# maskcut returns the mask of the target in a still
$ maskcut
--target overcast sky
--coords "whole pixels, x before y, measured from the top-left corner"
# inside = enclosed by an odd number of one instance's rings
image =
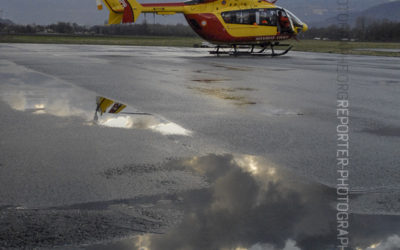
[[[108,18],[108,11],[105,7],[102,11],[97,11],[96,0],[0,0],[1,18],[5,18],[19,24],[30,24],[34,23],[39,24],[49,24],[61,21],[89,25],[102,25]],[[187,23],[182,15],[176,15],[167,17],[156,16],[156,22],[161,23]],[[146,18],[148,22],[154,22],[153,14],[147,14]],[[141,0],[138,2],[168,2],[168,0],[155,1],[147,0]],[[141,23],[143,20],[145,15],[142,14],[137,22]]]
[[[6,18],[16,23],[23,24],[48,24],[55,23],[59,21],[69,22],[87,25],[101,25],[107,20],[108,14],[108,10],[98,11],[95,0],[0,0],[1,18]],[[286,7],[294,13],[304,21],[315,20],[323,20],[336,14],[331,14],[337,7],[337,1],[315,0],[280,0],[276,3],[282,7]],[[351,11],[358,10],[362,10],[377,4],[395,0],[350,0],[350,5]],[[173,16],[156,16],[156,23],[187,23],[182,15],[175,15]],[[155,2],[182,2],[186,0],[138,0],[142,3]],[[151,23],[155,20],[152,14],[147,14],[147,21]],[[141,14],[138,21],[140,24],[146,15]]]

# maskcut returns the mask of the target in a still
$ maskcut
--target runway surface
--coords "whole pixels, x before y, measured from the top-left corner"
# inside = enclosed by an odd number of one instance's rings
[[[127,239],[111,246],[127,250],[150,245],[152,249],[226,249],[275,246],[277,250],[296,245],[300,249],[328,249],[336,244],[334,205],[337,179],[336,154],[337,146],[336,117],[338,63],[342,60],[349,66],[350,140],[350,170],[349,185],[352,193],[353,247],[364,249],[377,242],[392,244],[400,234],[400,156],[400,58],[353,56],[294,52],[282,57],[213,57],[205,49],[149,47],[66,45],[0,44],[0,226],[0,247],[47,247],[52,246],[111,247],[109,241],[143,233],[154,233]],[[94,121],[97,95],[126,104],[130,113],[146,113],[150,115],[122,114],[101,116]],[[233,234],[225,233],[226,224],[231,223]],[[362,223],[370,220],[371,226],[368,233]],[[272,194],[280,198],[270,199]]]

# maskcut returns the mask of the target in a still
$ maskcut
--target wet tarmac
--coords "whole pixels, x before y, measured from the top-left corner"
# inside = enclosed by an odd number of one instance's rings
[[[355,50],[362,51],[367,51],[382,52],[400,53],[400,49],[389,49],[373,48],[365,48],[361,49],[357,49]]]
[[[0,247],[79,247],[93,249],[333,249],[336,242],[335,186],[337,181],[336,166],[336,103],[338,55],[294,52],[280,58],[222,57],[209,56],[206,49],[151,47],[0,44],[0,152]],[[348,56],[346,60],[350,66],[351,144],[350,188],[352,193],[351,212],[351,247],[366,250],[375,245],[400,247],[400,146],[399,129],[400,59],[380,57]],[[97,114],[96,99],[99,95],[128,105],[120,114]]]

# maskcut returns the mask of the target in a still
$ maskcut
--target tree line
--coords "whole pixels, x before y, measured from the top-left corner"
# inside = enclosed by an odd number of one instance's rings
[[[171,36],[192,37],[196,35],[189,26],[181,24],[172,25],[156,24],[149,24],[145,22],[141,24],[126,24],[103,26],[105,25],[87,26],[83,26],[75,23],[59,22],[58,23],[49,25],[20,25],[16,24],[0,23],[0,33],[5,34],[55,34],[86,35],[138,35],[149,36],[153,35],[162,36]]]
[[[327,27],[317,28],[310,28],[303,36],[307,39],[314,39],[316,38],[334,40],[340,40],[345,39],[361,41],[394,42],[400,42],[400,22],[395,22],[387,20],[370,20],[364,17],[358,17],[354,26],[350,26],[344,27],[333,25]]]
[[[189,26],[181,24],[172,25],[158,24],[149,24],[145,22],[141,24],[126,24],[105,26],[101,25],[91,26],[83,26],[75,23],[59,22],[55,24],[47,25],[20,25],[0,22],[0,34],[73,34],[77,35],[81,34],[88,35],[137,35],[150,36],[154,35],[159,36],[171,36],[192,37],[197,36]],[[318,39],[341,40],[344,38],[360,41],[385,41],[400,42],[400,23],[386,20],[369,20],[363,17],[359,17],[354,26],[342,27],[334,25],[320,28],[315,28],[311,27],[306,33],[302,34],[302,38],[309,39],[320,38]]]

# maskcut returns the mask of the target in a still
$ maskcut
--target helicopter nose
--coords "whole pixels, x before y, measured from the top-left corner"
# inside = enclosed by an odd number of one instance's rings
[[[306,32],[308,29],[308,25],[304,23],[303,24],[302,32]]]

